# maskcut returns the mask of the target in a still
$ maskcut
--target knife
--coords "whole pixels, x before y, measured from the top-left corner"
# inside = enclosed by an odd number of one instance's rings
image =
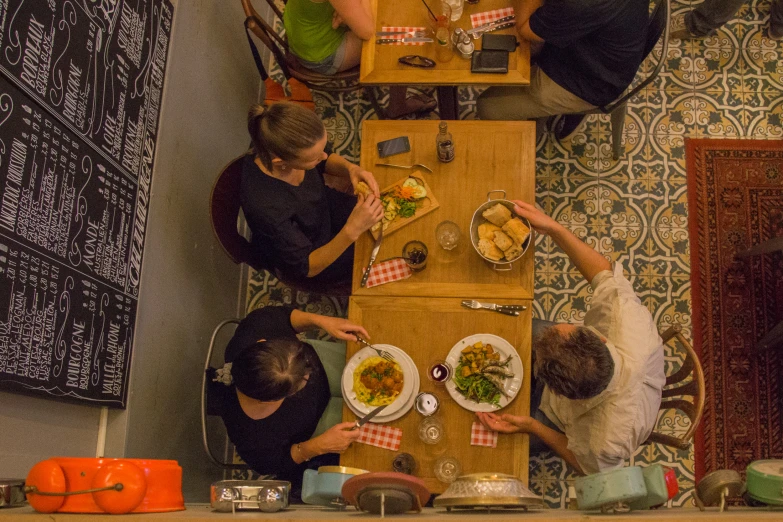
[[[362,288],[366,286],[372,266],[375,261],[381,245],[383,234],[383,226],[381,225],[378,235],[371,253],[370,259],[367,267],[362,277],[360,284]]]
[[[355,426],[352,430],[358,429],[359,428],[368,422],[377,415],[389,405],[383,405],[378,407],[374,409],[363,417],[359,419],[355,422]]]
[[[376,32],[376,36],[389,36],[398,35],[413,34],[416,32],[414,31],[378,31],[380,32]]]
[[[470,35],[477,40],[485,33],[512,27],[516,24],[514,17],[506,17],[495,22],[477,27],[466,31]],[[501,21],[506,20],[508,21]]]
[[[407,43],[431,43],[435,41],[431,38],[423,37],[406,37],[401,39],[388,38],[384,39],[376,39],[376,44],[384,44]]]

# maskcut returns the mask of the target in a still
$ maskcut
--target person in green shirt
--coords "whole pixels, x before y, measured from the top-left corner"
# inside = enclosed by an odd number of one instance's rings
[[[290,51],[294,54],[302,66],[319,74],[330,75],[356,67],[360,63],[362,42],[370,39],[375,31],[375,24],[368,0],[288,0],[284,13],[284,23]],[[393,86],[390,90],[390,101],[387,116],[393,118],[408,114],[430,110],[435,107],[435,101],[431,98],[421,95],[416,95],[406,98],[406,88],[402,86]]]

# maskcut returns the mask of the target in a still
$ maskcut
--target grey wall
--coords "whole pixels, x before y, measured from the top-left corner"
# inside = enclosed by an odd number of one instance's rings
[[[53,456],[66,456],[95,457],[100,408],[83,405],[68,404],[40,398],[0,392],[0,476],[11,478],[24,478],[32,466],[37,462]]]
[[[127,412],[111,412],[106,456],[116,456],[177,459],[184,470],[184,491],[187,502],[208,500],[209,484],[222,476],[222,472],[208,463],[201,447],[199,402],[201,374],[211,331],[221,319],[237,316],[240,269],[229,261],[214,238],[209,219],[208,200],[214,179],[225,164],[247,149],[246,117],[248,106],[257,99],[259,81],[243,30],[244,17],[239,0],[187,0],[177,2],[166,76],[143,265],[130,386],[129,405]]]

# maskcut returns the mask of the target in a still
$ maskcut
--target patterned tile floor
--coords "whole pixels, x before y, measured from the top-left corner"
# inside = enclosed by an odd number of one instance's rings
[[[568,143],[560,144],[547,135],[538,143],[536,164],[537,204],[610,259],[621,263],[641,298],[662,329],[679,322],[689,337],[691,321],[690,272],[684,139],[693,137],[783,139],[783,43],[765,38],[769,1],[763,0],[747,3],[733,20],[708,39],[671,41],[661,76],[630,102],[623,136],[625,153],[619,162],[612,161],[610,125],[607,116],[591,116]],[[535,315],[548,320],[580,322],[591,300],[591,290],[565,255],[547,237],[538,238],[536,253]],[[361,121],[376,116],[363,90],[341,95],[316,95],[316,105],[337,151],[355,162],[359,158]],[[251,277],[247,298],[248,310],[269,304],[290,303],[312,312],[345,316],[347,305],[345,300],[290,291],[265,272]],[[530,488],[552,507],[564,507],[567,500],[567,482],[573,475],[559,458],[547,453],[530,461]],[[694,468],[692,451],[678,451],[656,444],[639,448],[630,464],[665,463],[677,470],[681,494],[671,502],[673,506],[692,503]],[[688,418],[671,412],[660,417],[658,431],[674,435],[688,429]],[[460,89],[460,118],[474,119],[477,89]],[[680,366],[682,352],[666,347],[667,374]],[[682,14],[700,2],[673,1],[673,14]],[[647,60],[636,79],[645,77],[654,64]]]

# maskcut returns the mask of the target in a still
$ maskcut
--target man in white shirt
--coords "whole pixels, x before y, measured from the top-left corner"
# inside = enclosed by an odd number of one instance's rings
[[[620,264],[614,267],[602,256],[554,220],[530,204],[515,200],[517,214],[528,219],[537,232],[549,235],[567,255],[593,288],[591,306],[584,319],[584,326],[555,322],[537,335],[533,344],[533,372],[538,385],[539,404],[534,390],[531,405],[531,417],[478,413],[480,421],[491,430],[507,433],[528,433],[531,437],[531,454],[547,445],[580,473],[589,474],[620,467],[647,438],[655,426],[665,379],[662,342],[652,316],[635,294],[631,285],[623,275]]]

